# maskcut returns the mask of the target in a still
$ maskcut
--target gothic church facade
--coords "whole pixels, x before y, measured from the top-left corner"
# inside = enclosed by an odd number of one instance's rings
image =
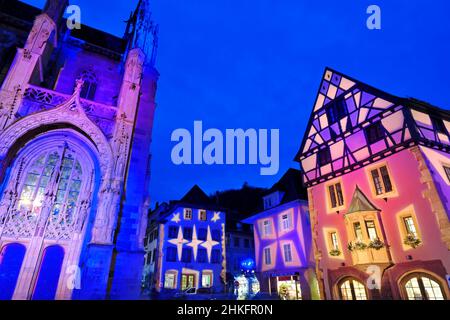
[[[157,27],[151,20],[148,0],[140,0],[136,9],[130,16],[124,36],[120,38],[84,25],[79,29],[69,30],[63,17],[68,1],[48,0],[43,11],[17,1],[0,1],[0,85],[0,275],[1,299],[133,299],[139,296],[144,253],[143,246],[149,202],[148,184],[150,177],[150,149],[158,74],[155,68],[157,41]]]

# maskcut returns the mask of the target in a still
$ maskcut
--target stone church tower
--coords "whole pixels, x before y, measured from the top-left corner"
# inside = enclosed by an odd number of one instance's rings
[[[143,240],[149,203],[150,149],[158,74],[155,68],[158,29],[151,20],[148,0],[141,0],[129,20],[124,36],[120,38],[84,25],[80,29],[68,30],[63,15],[68,5],[68,1],[48,0],[43,12],[18,1],[0,1],[0,273],[0,299],[131,299],[139,297],[143,260]]]

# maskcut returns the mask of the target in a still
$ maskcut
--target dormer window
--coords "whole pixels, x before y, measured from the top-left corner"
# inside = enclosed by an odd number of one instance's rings
[[[384,129],[383,128],[380,121],[377,122],[365,128],[365,133],[368,144],[372,144],[379,141],[384,139],[385,135]]]
[[[319,150],[319,151],[317,155],[317,159],[319,166],[324,166],[330,163],[331,163],[331,155],[330,150],[327,146],[326,148]]]
[[[279,205],[282,199],[283,195],[283,193],[276,191],[264,197],[264,209],[269,209]]]
[[[326,111],[328,119],[328,123],[331,124],[336,123],[347,115],[346,105],[344,100],[340,99],[331,103],[330,104],[327,108]]]

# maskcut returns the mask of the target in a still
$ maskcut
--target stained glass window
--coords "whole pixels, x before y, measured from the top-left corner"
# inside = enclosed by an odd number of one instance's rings
[[[66,150],[62,159],[62,152],[54,151],[48,152],[41,155],[27,169],[25,178],[20,195],[19,206],[19,210],[26,210],[32,212],[35,216],[39,215],[45,193],[50,183],[55,187],[56,195],[51,212],[53,216],[57,216],[62,212],[66,221],[71,222],[75,211],[82,184],[82,171],[81,166],[73,154]]]

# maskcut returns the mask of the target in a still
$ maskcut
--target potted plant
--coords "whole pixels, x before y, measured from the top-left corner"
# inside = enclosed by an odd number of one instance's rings
[[[386,246],[385,245],[380,239],[377,238],[373,240],[369,243],[368,247],[373,249],[378,250],[379,250]]]
[[[337,256],[341,255],[341,251],[340,250],[336,248],[337,249],[333,249],[328,253],[332,256]]]
[[[404,240],[404,244],[408,245],[415,249],[417,247],[421,244],[421,240],[418,238],[413,234],[409,233],[405,238]]]
[[[358,250],[363,250],[367,249],[368,246],[363,242],[360,240],[358,240],[353,243],[351,241],[348,245],[348,247],[349,251]]]

